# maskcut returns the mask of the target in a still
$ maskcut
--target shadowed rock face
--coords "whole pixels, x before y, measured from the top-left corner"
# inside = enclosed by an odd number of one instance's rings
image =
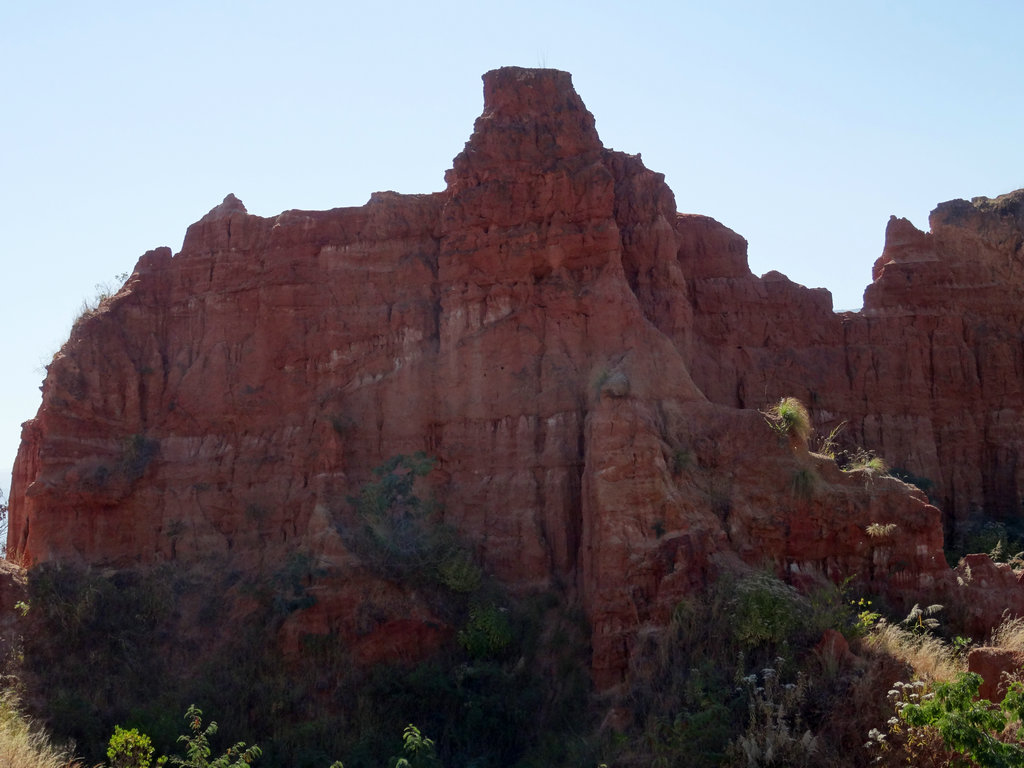
[[[822,426],[848,421],[848,437],[933,482],[952,522],[965,519],[975,504],[1009,515],[1019,510],[1021,379],[1021,197],[943,205],[933,214],[931,235],[893,219],[862,313],[833,314],[828,291],[802,288],[775,272],[756,279],[746,265],[746,241],[710,218],[676,214],[673,192],[635,156],[605,150],[567,72],[505,68],[484,75],[484,112],[437,195],[378,193],[360,208],[252,217],[233,194],[188,230],[181,253],[162,248],[145,254],[120,292],[79,323],[48,370],[40,412],[26,424],[13,480],[9,548],[31,561],[71,559],[112,566],[228,559],[251,570],[299,551],[315,555],[326,570],[314,607],[294,613],[282,630],[286,638],[328,632],[405,657],[435,642],[443,620],[367,571],[342,540],[349,498],[388,456],[422,450],[437,458],[429,489],[486,568],[519,591],[555,587],[582,604],[592,625],[593,675],[600,688],[622,681],[638,631],[664,624],[676,603],[720,568],[767,564],[796,581],[856,573],[880,590],[920,592],[948,589],[940,513],[921,493],[892,478],[842,472],[830,461],[771,431],[758,411],[783,394],[802,397]],[[361,598],[387,591],[396,615],[379,624],[380,642],[354,619]],[[895,534],[873,540],[864,530],[871,523],[896,523]]]

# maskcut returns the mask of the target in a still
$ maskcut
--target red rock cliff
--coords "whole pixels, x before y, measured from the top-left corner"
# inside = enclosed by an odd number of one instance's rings
[[[73,559],[111,566],[232,556],[250,568],[297,550],[313,552],[336,574],[331,593],[297,621],[313,631],[341,630],[370,580],[338,534],[347,499],[386,457],[423,449],[439,460],[430,481],[448,522],[457,527],[489,570],[521,590],[555,585],[582,603],[592,624],[594,678],[604,687],[622,679],[637,633],[664,622],[679,598],[729,561],[773,565],[795,579],[858,573],[881,588],[929,590],[947,583],[939,510],[898,480],[840,472],[834,463],[773,434],[757,410],[781,393],[805,396],[821,422],[849,418],[855,438],[937,481],[953,506],[1016,494],[1021,331],[1008,325],[1020,263],[1019,207],[1014,231],[999,201],[940,207],[930,236],[894,224],[863,313],[834,315],[827,291],[805,289],[774,273],[759,279],[749,274],[743,239],[704,216],[677,216],[672,192],[636,157],[605,150],[567,72],[507,68],[484,75],[485,109],[440,194],[421,196],[376,193],[364,207],[255,217],[232,195],[188,230],[181,253],[158,249],[143,256],[122,290],[79,324],[48,370],[40,412],[26,424],[12,489],[10,548],[30,560]],[[916,263],[962,265],[927,272],[925,294],[907,286]],[[983,281],[993,298],[974,300],[969,321],[944,297],[976,296]],[[900,535],[880,543],[864,533],[870,522],[898,523]]]
[[[904,219],[890,219],[884,251],[875,264],[863,311],[833,314],[828,292],[806,290],[774,272],[757,279],[746,269],[745,242],[711,220],[682,216],[679,227],[688,242],[680,250],[694,306],[696,349],[689,361],[692,375],[709,399],[736,407],[761,407],[783,395],[795,394],[811,406],[818,423],[830,428],[845,420],[847,444],[871,447],[898,467],[933,484],[929,493],[944,511],[947,537],[955,541],[980,513],[1007,520],[1019,518],[1024,497],[1024,344],[1024,189],[998,198],[943,203],[931,215],[931,233],[920,232]]]

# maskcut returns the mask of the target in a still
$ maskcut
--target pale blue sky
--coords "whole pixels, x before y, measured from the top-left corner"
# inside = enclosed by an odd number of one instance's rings
[[[82,302],[153,246],[180,247],[185,228],[233,191],[253,213],[269,216],[290,208],[320,209],[365,203],[372,191],[428,192],[443,189],[443,173],[470,134],[482,106],[480,74],[501,65],[546,66],[569,70],[606,146],[642,155],[649,168],[665,173],[681,211],[711,215],[747,238],[754,273],[777,269],[802,284],[830,288],[837,308],[858,308],[890,214],[905,216],[924,229],[933,205],[955,197],[994,196],[1024,186],[1024,45],[1024,2],[666,2],[662,3],[552,2],[360,2],[52,2],[37,0],[0,6],[0,209],[5,220],[0,252],[7,288],[2,311],[4,376],[0,385],[0,488],[7,489],[22,422],[35,414],[44,365],[63,342]]]

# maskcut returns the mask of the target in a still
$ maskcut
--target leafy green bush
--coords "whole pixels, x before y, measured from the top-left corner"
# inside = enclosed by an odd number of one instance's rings
[[[759,573],[748,576],[737,583],[734,601],[734,621],[732,632],[742,647],[749,649],[764,645],[778,646],[794,636],[798,627],[804,622],[806,601],[795,589],[770,574]]]
[[[456,593],[473,593],[482,586],[483,575],[481,570],[465,552],[452,552],[438,564],[438,577],[441,584]]]
[[[298,566],[286,564],[283,571],[263,577],[263,582],[243,590],[231,572],[191,571],[164,567],[105,572],[48,562],[29,571],[30,610],[25,619],[24,666],[27,684],[39,692],[36,714],[50,722],[58,739],[73,739],[90,765],[103,758],[114,724],[130,722],[151,737],[155,750],[165,754],[172,750],[178,731],[175,713],[183,710],[189,701],[203,701],[223,714],[232,731],[245,734],[275,731],[282,736],[274,745],[290,751],[286,734],[289,716],[297,715],[288,696],[304,695],[280,662],[273,639],[285,615],[278,607],[303,598],[292,591]],[[225,595],[234,588],[247,592],[252,614],[240,618],[224,612]],[[316,768],[322,768],[324,755],[317,755]],[[203,625],[200,643],[194,628]]]
[[[325,571],[317,565],[309,553],[297,551],[289,554],[283,567],[271,576],[270,599],[276,612],[282,616],[315,605],[316,600],[309,592],[307,587],[316,577],[324,575]]]
[[[202,712],[196,705],[191,705],[186,712],[185,718],[191,733],[180,736],[178,741],[185,745],[185,757],[173,756],[168,759],[171,764],[180,768],[248,768],[262,754],[262,750],[256,745],[246,747],[245,742],[237,742],[218,757],[211,759],[212,750],[208,739],[217,733],[218,725],[213,720],[203,729]]]
[[[1024,545],[1019,532],[1019,524],[989,519],[981,519],[968,526],[964,533],[963,554],[978,553],[988,553],[995,562],[1007,562],[1022,558]]]
[[[997,706],[988,700],[976,698],[983,678],[979,674],[967,672],[948,683],[936,683],[931,691],[922,683],[897,683],[889,693],[897,714],[889,722],[888,736],[877,729],[872,729],[866,747],[884,753],[896,750],[906,755],[908,761],[914,761],[917,753],[929,744],[928,733],[938,734],[945,748],[965,757],[981,768],[1018,768],[1024,764],[1024,746],[1008,737],[1007,725],[1024,723],[1024,684],[1013,683],[1002,703]]]
[[[403,755],[394,759],[394,768],[440,768],[441,763],[436,754],[435,742],[424,736],[415,725],[408,724],[403,732]]]
[[[856,617],[851,632],[852,637],[857,638],[865,636],[878,624],[882,617],[881,613],[872,609],[872,601],[862,597],[855,601],[851,601],[851,605],[855,607]]]
[[[859,611],[867,610],[868,602],[850,600],[851,581],[836,585],[824,583],[804,596],[771,573],[754,573],[738,575],[723,574],[705,591],[691,595],[678,604],[664,632],[643,636],[631,655],[630,688],[624,702],[634,718],[634,725],[625,733],[616,764],[709,768],[730,764],[768,765],[781,748],[790,751],[774,765],[846,765],[839,735],[846,726],[836,715],[852,681],[851,670],[819,648],[825,631],[832,628],[852,639],[868,630],[857,626]]]
[[[458,634],[459,644],[474,658],[479,659],[498,656],[506,650],[512,641],[512,631],[505,611],[492,604],[471,607],[469,618],[465,626]]]
[[[437,734],[437,755],[447,765],[472,765],[489,768],[587,764],[597,744],[588,740],[593,714],[588,707],[590,690],[588,633],[584,622],[556,596],[551,593],[521,600],[489,594],[475,612],[477,620],[468,620],[459,640],[439,654],[412,667],[398,663],[383,664],[364,672],[345,687],[353,702],[346,710],[359,713],[362,719],[352,723],[354,742],[343,750],[346,768],[378,768],[392,754],[383,750],[403,723],[415,722],[425,733]]]
[[[384,577],[401,581],[415,580],[433,583],[464,583],[470,572],[463,567],[469,560],[454,531],[439,520],[436,505],[419,497],[414,489],[417,479],[426,476],[434,467],[434,460],[421,451],[411,455],[397,455],[373,470],[376,479],[363,486],[358,495],[348,500],[357,513],[355,526],[341,521],[337,527],[343,539],[375,571]]]
[[[723,765],[728,745],[739,733],[746,706],[745,691],[736,685],[753,657],[766,660],[773,655],[763,649],[751,649],[738,635],[736,618],[737,584],[734,578],[723,576],[705,593],[692,595],[677,605],[664,632],[646,637],[634,653],[630,676],[631,686],[625,701],[635,720],[635,732],[627,741],[623,763],[661,766],[681,765],[704,768]]]
[[[151,739],[145,734],[139,732],[137,728],[125,729],[117,725],[109,741],[106,754],[110,768],[150,768],[153,761],[154,749]],[[166,762],[166,758],[160,758],[157,762],[157,766],[161,766]]]

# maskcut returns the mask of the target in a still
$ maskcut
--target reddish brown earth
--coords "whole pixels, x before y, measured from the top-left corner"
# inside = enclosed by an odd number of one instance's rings
[[[364,207],[256,217],[232,195],[189,229],[180,254],[161,247],[144,255],[120,292],[79,323],[48,369],[40,412],[25,425],[11,496],[10,549],[29,561],[69,559],[108,566],[229,559],[251,570],[305,551],[327,569],[314,607],[293,614],[282,631],[286,647],[305,633],[340,633],[363,660],[426,653],[450,631],[415,595],[368,573],[339,535],[350,497],[388,456],[422,450],[438,459],[429,487],[486,569],[520,591],[554,586],[584,606],[592,628],[593,674],[600,687],[622,680],[637,634],[664,623],[675,603],[721,568],[768,565],[798,583],[857,574],[875,588],[913,596],[957,588],[943,557],[943,517],[922,493],[892,478],[840,470],[834,462],[772,432],[759,411],[784,394],[802,397],[823,429],[847,420],[845,437],[932,481],[950,533],[980,508],[1008,518],[1020,512],[1022,260],[1024,194],[939,206],[927,235],[894,218],[862,312],[834,314],[827,290],[807,290],[774,272],[757,279],[746,266],[746,241],[710,218],[677,214],[671,189],[637,157],[606,150],[567,73],[509,68],[484,75],[484,112],[437,195],[374,194]],[[369,594],[392,609],[369,626],[356,626],[356,613]],[[870,523],[896,523],[888,536],[867,536]],[[1011,588],[1001,604],[1024,607],[1024,598]]]
[[[978,692],[979,698],[998,703],[1004,699],[1009,683],[1019,678],[1021,670],[1024,666],[1024,655],[1018,652],[994,647],[975,647],[969,652],[967,660],[968,671],[979,674],[983,679]]]

